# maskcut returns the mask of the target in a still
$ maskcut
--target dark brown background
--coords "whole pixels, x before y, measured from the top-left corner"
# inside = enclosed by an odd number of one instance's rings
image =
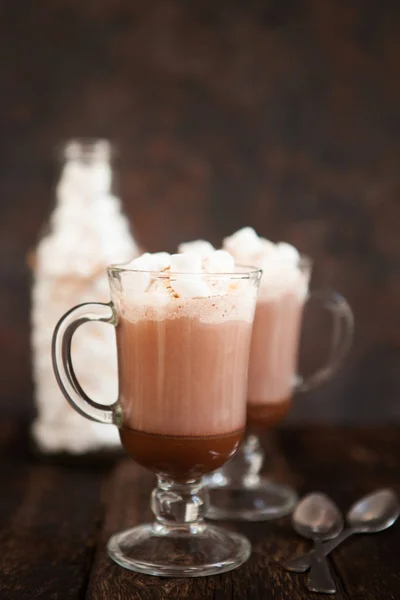
[[[179,241],[205,236],[217,245],[222,237],[247,223],[274,240],[286,239],[316,259],[314,284],[335,287],[347,296],[356,314],[356,338],[349,361],[334,383],[298,402],[292,418],[343,420],[382,420],[400,416],[400,280],[399,276],[400,186],[399,168],[400,150],[400,10],[398,1],[366,0],[173,1],[93,0],[42,0],[35,2],[0,2],[1,77],[0,110],[0,281],[1,405],[3,411],[32,407],[29,352],[29,275],[25,260],[28,249],[33,246],[52,201],[52,185],[55,177],[54,146],[70,136],[108,136],[117,142],[120,149],[120,191],[140,242],[149,249],[173,250]],[[318,328],[312,326],[307,357],[311,362],[319,356]]]

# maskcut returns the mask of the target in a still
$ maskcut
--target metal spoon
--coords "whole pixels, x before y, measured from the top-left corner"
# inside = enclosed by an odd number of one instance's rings
[[[307,581],[307,588],[312,591],[332,594],[336,592],[336,587],[327,562],[324,555],[323,541],[337,536],[343,530],[343,521],[341,513],[336,506],[325,494],[317,493],[313,493],[306,496],[299,502],[294,511],[292,519],[295,530],[302,536],[313,539],[314,543],[314,552],[311,561],[311,569]]]
[[[329,541],[323,545],[324,555],[326,556],[340,544],[349,537],[354,534],[361,533],[376,533],[385,530],[395,523],[400,513],[400,506],[398,497],[394,491],[390,489],[383,489],[374,492],[362,498],[352,505],[347,514],[347,521],[350,526],[334,539]],[[299,557],[286,561],[283,565],[285,569],[295,572],[304,572],[311,566],[313,551]]]

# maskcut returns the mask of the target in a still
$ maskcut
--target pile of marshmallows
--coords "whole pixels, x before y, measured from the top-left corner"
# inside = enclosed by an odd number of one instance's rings
[[[146,253],[130,262],[126,267],[140,271],[136,274],[134,285],[136,293],[147,292],[161,293],[166,292],[173,296],[181,298],[204,298],[222,294],[227,291],[215,281],[207,280],[206,274],[210,275],[218,273],[233,273],[235,269],[235,260],[229,253],[223,250],[214,250],[210,243],[211,252],[206,256],[196,251],[190,251],[171,255],[165,252],[161,252],[152,254]],[[148,271],[165,274],[165,279],[156,281]],[[198,274],[204,274],[204,277],[199,277]]]
[[[274,243],[258,236],[252,228],[246,227],[223,240],[223,250],[216,250],[208,241],[198,240],[181,244],[178,248],[178,254],[169,254],[165,252],[145,253],[124,266],[138,271],[135,278],[135,289],[136,293],[149,292],[160,292],[167,289],[174,295],[181,298],[203,298],[227,292],[219,288],[207,275],[235,273],[236,265],[254,266],[263,270],[261,289],[264,293],[273,296],[289,289],[306,293],[307,284],[299,268],[300,254],[292,245],[285,243]],[[160,282],[154,284],[154,273],[165,273],[167,280],[161,289]],[[173,274],[180,274],[174,279]],[[204,277],[197,276],[203,273]]]

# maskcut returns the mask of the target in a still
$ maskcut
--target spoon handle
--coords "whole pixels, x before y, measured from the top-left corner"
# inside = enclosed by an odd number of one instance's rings
[[[336,586],[334,581],[327,561],[325,557],[323,544],[321,540],[314,540],[314,552],[312,560],[311,567],[307,580],[306,586],[309,591],[322,593],[333,594],[336,592]]]
[[[285,561],[282,565],[286,570],[300,573],[305,572],[311,566],[315,550],[302,555]],[[335,538],[324,543],[323,546],[323,550],[324,556],[326,556],[345,540],[356,532],[350,528],[345,530]]]

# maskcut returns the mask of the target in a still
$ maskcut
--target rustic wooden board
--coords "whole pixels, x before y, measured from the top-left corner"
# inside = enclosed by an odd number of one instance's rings
[[[112,563],[106,552],[106,541],[114,532],[150,520],[149,497],[155,478],[128,459],[100,464],[71,461],[41,461],[30,451],[26,426],[0,421],[0,476],[2,487],[0,498],[0,599],[20,600],[53,598],[63,600],[115,600],[198,600],[322,600],[328,596],[307,593],[304,576],[287,573],[279,565],[279,560],[307,550],[310,544],[295,534],[288,518],[269,523],[226,523],[227,527],[247,535],[252,542],[253,552],[248,562],[236,571],[202,579],[156,578],[129,572]],[[321,427],[279,432],[264,442],[271,452],[270,466],[274,479],[296,484],[300,493],[319,488],[330,494],[344,512],[356,498],[380,486],[393,486],[400,494],[399,433],[397,429],[344,430]],[[332,567],[338,588],[335,600],[397,600],[400,596],[400,569],[397,556],[400,543],[400,524],[379,535],[354,537],[333,553]]]
[[[0,498],[0,598],[6,600],[32,600],[38,598],[48,599],[73,600],[83,597],[97,540],[97,534],[102,514],[102,485],[106,474],[101,470],[43,464],[28,451],[27,444],[27,431],[25,427],[21,430],[14,426],[2,424],[0,428],[0,479],[2,488]]]
[[[116,471],[114,480],[110,486],[112,490],[109,500],[108,511],[91,574],[87,596],[88,600],[104,600],[111,597],[121,599],[148,600],[170,598],[201,600],[230,600],[238,598],[242,600],[263,600],[268,597],[274,600],[299,600],[305,597],[305,592],[300,578],[285,572],[277,563],[277,559],[290,555],[305,545],[293,533],[289,519],[283,519],[277,523],[240,525],[231,523],[225,524],[231,529],[244,533],[253,542],[253,553],[248,562],[235,571],[217,576],[194,580],[187,579],[151,577],[127,571],[111,563],[106,553],[106,543],[112,533],[151,519],[151,514],[148,507],[149,496],[155,481],[152,477],[130,461],[126,460],[121,463]],[[336,597],[340,600],[348,599],[338,578],[339,593]],[[307,592],[307,598],[321,597]]]
[[[400,437],[396,428],[341,428],[317,426],[299,430],[285,429],[280,432],[279,438],[287,466],[295,475],[298,481],[307,483],[307,491],[310,487],[309,483],[328,486],[334,484],[340,487],[351,487],[356,482],[367,483],[372,476],[377,485],[400,482]]]

